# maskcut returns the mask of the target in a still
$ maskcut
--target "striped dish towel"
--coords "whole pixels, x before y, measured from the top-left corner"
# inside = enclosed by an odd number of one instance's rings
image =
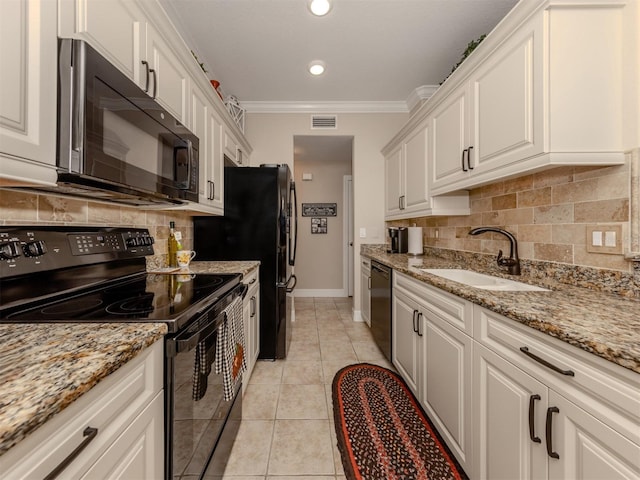
[[[217,339],[215,362],[215,374],[223,374],[224,399],[228,401],[232,399],[236,385],[241,378],[242,374],[246,369],[244,329],[242,298],[237,296],[224,311],[225,317],[220,327]]]

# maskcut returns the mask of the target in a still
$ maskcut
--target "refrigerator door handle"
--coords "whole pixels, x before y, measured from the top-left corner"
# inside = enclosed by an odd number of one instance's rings
[[[293,214],[290,219],[293,229],[293,247],[292,244],[292,234],[290,230],[289,235],[289,260],[288,258],[289,265],[294,266],[295,262],[297,246],[298,232],[298,227],[297,220],[298,222],[297,194],[295,184],[296,183],[292,181],[290,185],[290,189],[293,206]]]

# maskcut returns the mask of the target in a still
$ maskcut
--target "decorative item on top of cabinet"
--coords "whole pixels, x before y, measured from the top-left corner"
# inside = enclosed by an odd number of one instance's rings
[[[602,0],[565,9],[565,3],[553,0],[549,2],[520,2],[488,36],[476,50],[423,106],[414,121],[427,118],[432,131],[431,151],[434,167],[430,172],[429,187],[433,195],[440,195],[477,186],[532,171],[559,165],[615,165],[624,163],[622,150],[623,60],[621,54],[623,37],[620,33],[626,3]]]
[[[0,71],[0,165],[0,186],[55,185],[57,180],[56,165],[56,92],[57,54],[56,29],[56,2],[45,0],[3,0],[0,4],[0,43],[2,47],[2,67]]]
[[[224,103],[234,121],[239,128],[244,134],[245,114],[245,109],[241,107],[240,103],[236,97],[230,94],[224,101]]]

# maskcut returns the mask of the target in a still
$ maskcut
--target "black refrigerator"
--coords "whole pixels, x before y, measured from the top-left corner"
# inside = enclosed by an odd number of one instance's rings
[[[194,248],[200,260],[260,260],[260,359],[280,359],[286,357],[291,339],[292,294],[296,281],[292,268],[295,262],[297,231],[297,206],[295,188],[289,167],[285,165],[265,165],[258,167],[225,167],[224,194],[224,217],[194,217]]]

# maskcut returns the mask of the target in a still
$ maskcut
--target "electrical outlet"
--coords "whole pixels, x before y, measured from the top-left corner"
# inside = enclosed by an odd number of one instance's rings
[[[611,224],[607,225],[586,225],[586,252],[606,254],[622,254],[622,225],[618,224]]]
[[[365,227],[361,227],[359,230],[359,237],[362,238],[366,238],[366,229]]]

